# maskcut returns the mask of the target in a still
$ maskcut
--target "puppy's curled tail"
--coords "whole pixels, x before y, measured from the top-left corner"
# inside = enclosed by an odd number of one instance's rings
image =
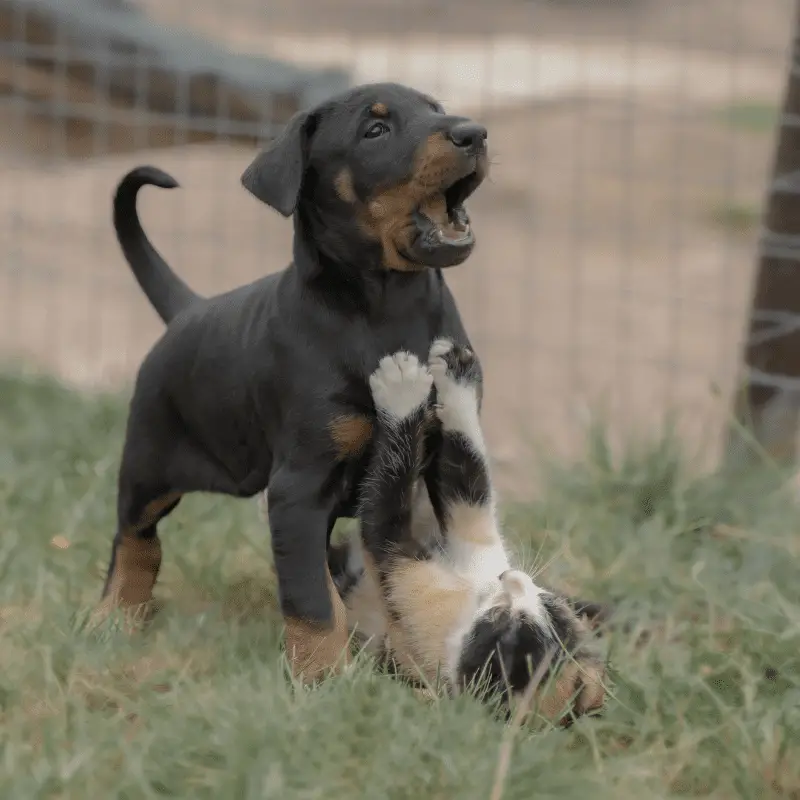
[[[116,234],[124,255],[145,295],[164,322],[169,323],[179,312],[203,299],[190,289],[174,272],[150,242],[143,230],[138,216],[136,204],[139,188],[148,185],[169,189],[178,187],[178,182],[164,171],[152,166],[139,166],[127,173],[118,184],[113,203],[113,217]]]

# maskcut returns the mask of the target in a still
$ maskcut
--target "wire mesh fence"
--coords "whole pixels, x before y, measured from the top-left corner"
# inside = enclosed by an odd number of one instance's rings
[[[592,0],[268,0],[0,0],[0,160],[4,173],[0,229],[0,358],[50,372],[83,388],[124,386],[161,327],[124,264],[111,228],[110,201],[116,181],[134,164],[154,163],[180,180],[178,191],[145,191],[140,204],[145,229],[170,263],[201,293],[220,291],[286,265],[290,254],[291,225],[247,196],[238,181],[257,143],[275,131],[295,109],[350,83],[392,79],[430,91],[452,110],[475,116],[489,126],[493,178],[470,202],[479,247],[466,265],[447,273],[487,372],[485,423],[501,475],[510,482],[533,445],[574,456],[587,415],[600,415],[615,437],[652,434],[672,418],[686,441],[712,458],[719,452],[746,332],[764,196],[768,185],[794,18],[791,0]]]

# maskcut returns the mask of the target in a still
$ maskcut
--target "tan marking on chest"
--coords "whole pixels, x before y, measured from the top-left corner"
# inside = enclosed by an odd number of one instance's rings
[[[363,415],[355,414],[343,414],[335,417],[331,420],[328,427],[339,457],[343,459],[360,455],[373,435],[373,422]]]

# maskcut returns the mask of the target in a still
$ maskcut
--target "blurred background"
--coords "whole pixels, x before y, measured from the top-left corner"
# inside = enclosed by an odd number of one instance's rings
[[[798,393],[790,359],[800,348],[791,316],[800,306],[793,233],[800,233],[800,215],[790,213],[793,168],[800,168],[799,141],[790,140],[800,118],[791,112],[790,71],[796,9],[786,0],[220,0],[0,0],[0,164],[3,174],[0,214],[0,359],[11,368],[45,371],[81,389],[124,389],[162,328],[122,259],[111,225],[111,197],[117,181],[131,166],[151,162],[176,176],[181,189],[144,191],[139,205],[146,231],[174,268],[200,293],[217,292],[286,266],[290,254],[291,224],[255,201],[240,186],[238,178],[258,147],[296,110],[354,83],[392,79],[437,95],[450,111],[468,114],[488,124],[493,176],[469,204],[478,244],[471,261],[447,274],[487,373],[485,425],[505,488],[515,490],[533,453],[579,456],[588,419],[601,419],[615,442],[658,435],[672,423],[691,453],[710,466],[721,456],[742,376],[757,376],[753,397],[783,419],[779,440],[794,440]],[[780,216],[783,229],[761,225]]]

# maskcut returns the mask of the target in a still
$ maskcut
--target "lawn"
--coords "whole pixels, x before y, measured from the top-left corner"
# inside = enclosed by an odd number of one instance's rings
[[[505,727],[469,697],[424,704],[405,687],[362,662],[350,674],[306,691],[288,681],[281,653],[268,543],[255,503],[200,496],[188,498],[162,528],[165,555],[159,594],[164,606],[149,631],[130,638],[109,629],[89,634],[82,623],[101,587],[113,526],[115,472],[123,435],[124,404],[118,397],[83,398],[47,383],[0,378],[0,796],[5,800],[151,798],[326,798],[500,798],[515,800],[691,797],[800,798],[800,515],[773,468],[743,480],[695,477],[669,439],[647,445],[616,462],[607,455],[601,435],[591,436],[583,462],[551,469],[546,500],[507,509],[508,526],[524,557],[546,566],[545,578],[593,598],[618,600],[617,628],[606,637],[614,680],[605,717],[578,722],[570,731],[534,729],[517,734],[504,785],[495,787],[499,751],[508,745]]]

